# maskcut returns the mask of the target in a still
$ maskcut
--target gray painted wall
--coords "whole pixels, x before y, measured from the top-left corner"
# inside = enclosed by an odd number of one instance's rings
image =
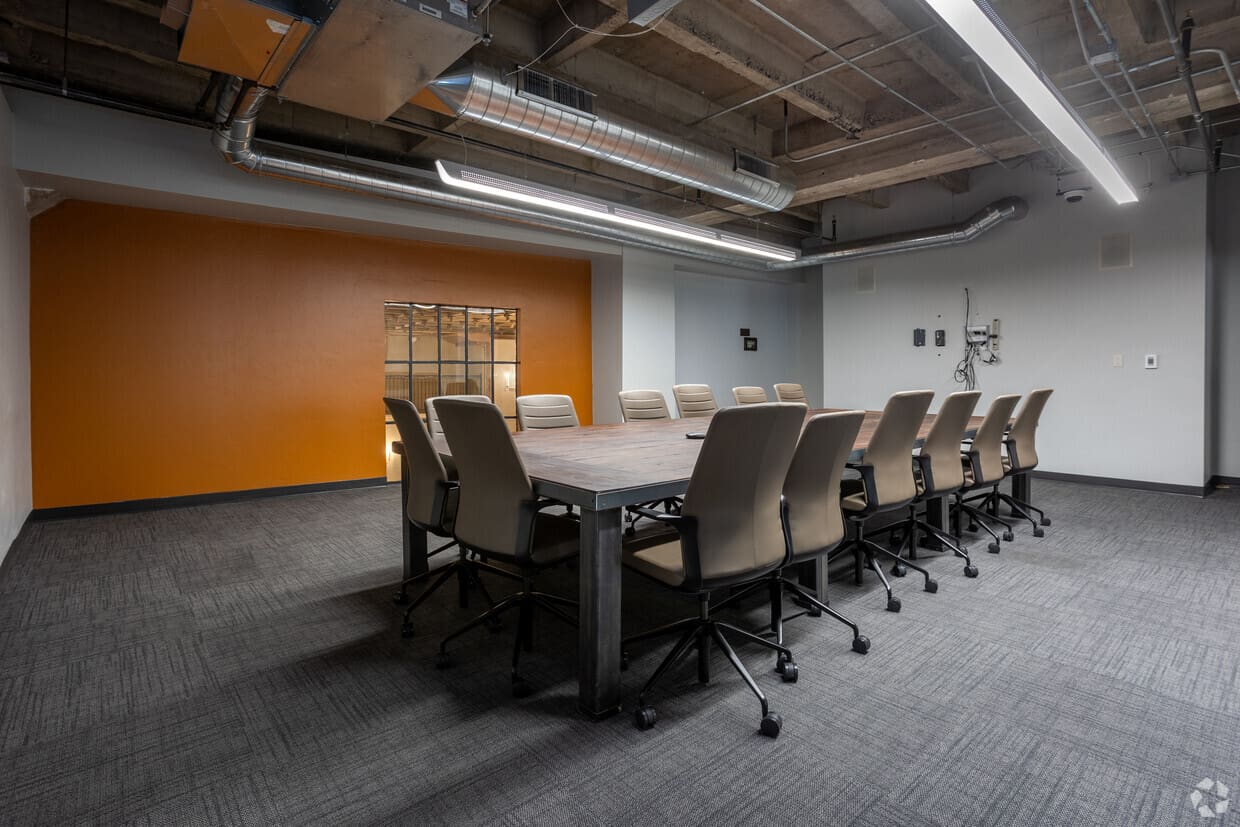
[[[22,186],[12,165],[11,116],[4,94],[0,92],[0,561],[5,556],[32,508],[30,421],[29,291],[29,228]]]
[[[1214,282],[1215,355],[1214,422],[1213,471],[1220,476],[1240,478],[1240,170],[1222,172],[1213,179],[1210,217]],[[1240,153],[1240,141],[1233,141],[1228,150]]]
[[[842,204],[839,213],[841,236],[849,238],[960,221],[997,197],[1019,194],[1031,204],[1026,220],[1005,225],[970,245],[872,259],[824,268],[824,377],[827,406],[880,407],[891,392],[925,386],[943,395],[959,388],[951,376],[963,348],[964,286],[972,290],[974,322],[1002,319],[1001,365],[977,369],[985,405],[995,394],[1051,386],[1057,391],[1044,415],[1039,436],[1043,470],[1200,487],[1211,473],[1206,460],[1206,181],[1203,175],[1170,183],[1154,161],[1154,185],[1135,206],[1116,207],[1099,191],[1077,206],[1055,198],[1055,178],[1023,168],[1015,172],[991,170],[976,174],[972,192],[957,197],[931,184],[910,185],[895,192],[888,211]],[[1101,271],[1098,252],[1102,235],[1129,232],[1133,240],[1133,267]],[[876,293],[856,293],[857,270],[862,264],[875,267]],[[930,345],[921,349],[912,347],[912,328],[927,327]],[[1146,164],[1127,164],[1131,181],[1146,182]],[[1158,354],[1160,368],[1146,371],[1141,363],[1146,353]],[[947,348],[933,347],[933,329],[947,330]],[[1116,353],[1123,358],[1123,367],[1111,366]]]

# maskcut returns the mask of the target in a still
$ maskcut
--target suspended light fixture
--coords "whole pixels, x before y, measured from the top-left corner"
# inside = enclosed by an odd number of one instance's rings
[[[447,186],[559,212],[588,217],[602,222],[631,227],[657,234],[776,261],[793,261],[799,257],[799,251],[793,248],[759,241],[740,235],[668,218],[657,214],[611,204],[598,199],[582,196],[450,162],[437,160],[435,164],[440,180]]]
[[[1030,110],[1107,192],[1117,204],[1135,203],[1139,198],[1097,138],[1046,75],[1036,64],[986,0],[925,0],[926,4],[960,37]]]

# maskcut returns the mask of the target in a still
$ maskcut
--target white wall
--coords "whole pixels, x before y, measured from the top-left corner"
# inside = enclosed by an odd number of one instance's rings
[[[1211,204],[1211,228],[1214,278],[1215,353],[1214,436],[1213,471],[1222,477],[1240,478],[1240,233],[1237,222],[1240,218],[1240,169],[1220,173],[1213,180]],[[1233,141],[1228,151],[1240,152],[1240,141]]]
[[[963,287],[972,289],[974,322],[1002,319],[1001,365],[977,369],[985,405],[994,394],[1048,386],[1057,389],[1043,417],[1039,438],[1042,471],[1201,487],[1211,474],[1206,459],[1206,181],[1202,176],[1171,182],[1155,171],[1155,185],[1136,206],[1116,207],[1098,190],[1082,204],[1068,205],[1054,196],[1056,179],[1024,168],[1013,173],[995,169],[976,174],[972,192],[958,197],[927,183],[897,189],[890,210],[879,211],[849,204],[840,206],[840,232],[844,239],[960,221],[998,197],[1017,194],[1029,201],[1029,217],[1000,227],[971,244],[824,267],[824,379],[827,405],[876,408],[895,390],[931,387],[941,395],[960,388],[951,377],[962,350]],[[1133,267],[1100,272],[1097,259],[1102,234],[1132,233]],[[875,266],[877,289],[873,294],[856,293],[856,273],[861,263]],[[928,328],[928,347],[912,347],[912,328]],[[1145,353],[1158,354],[1160,368],[1146,371],[1141,363]],[[946,329],[948,347],[933,347],[933,330]],[[1134,182],[1145,183],[1145,163],[1128,170]],[[1116,353],[1123,357],[1123,368],[1111,367]]]
[[[12,165],[11,115],[4,95],[0,92],[0,561],[6,554],[32,508],[30,438],[29,283],[29,228],[22,187]]]

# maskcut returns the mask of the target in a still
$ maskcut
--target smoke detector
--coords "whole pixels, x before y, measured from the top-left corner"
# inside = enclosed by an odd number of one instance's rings
[[[1078,203],[1084,200],[1086,196],[1092,189],[1091,187],[1080,187],[1076,188],[1071,188],[1057,192],[1058,196],[1064,199],[1067,203],[1074,204]]]

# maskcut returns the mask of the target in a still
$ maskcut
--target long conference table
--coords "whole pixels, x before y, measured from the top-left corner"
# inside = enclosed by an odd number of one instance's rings
[[[686,433],[708,429],[709,418],[651,421],[520,432],[513,436],[537,494],[576,506],[581,512],[579,575],[579,708],[587,715],[599,719],[620,710],[621,658],[621,547],[624,507],[684,495],[703,441],[686,438]],[[401,456],[404,576],[408,578],[427,571],[427,534],[405,516],[404,504],[408,499],[409,471],[401,443],[395,442],[392,449]],[[860,460],[873,434],[881,412],[868,411],[854,445],[852,460]],[[928,502],[929,523],[946,528],[946,501]],[[1012,480],[1019,497],[1028,498],[1028,480]],[[923,423],[918,442],[925,438],[935,417],[929,414]],[[826,583],[825,565],[818,564],[816,582]],[[967,435],[971,437],[983,418],[972,417]],[[450,455],[446,442],[439,436],[435,443],[442,454]],[[808,417],[828,410],[809,410]]]

